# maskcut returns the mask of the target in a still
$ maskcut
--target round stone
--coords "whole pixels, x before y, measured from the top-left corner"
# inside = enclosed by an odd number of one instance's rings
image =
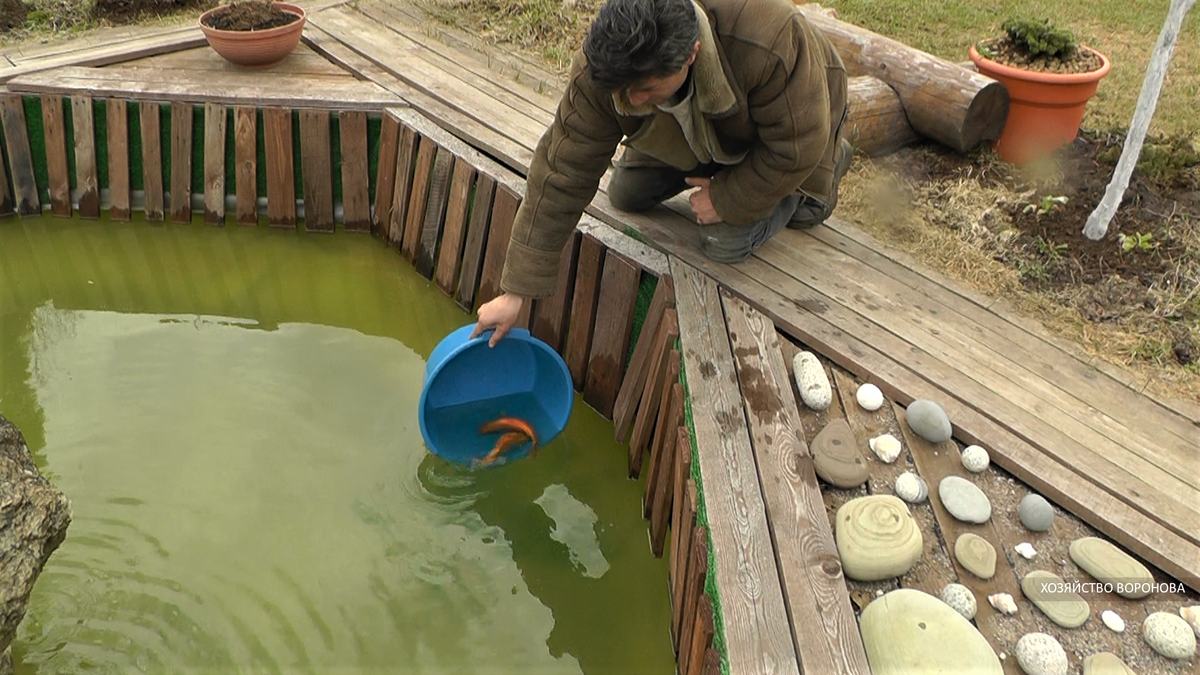
[[[1053,573],[1041,570],[1030,571],[1022,580],[1021,587],[1024,595],[1055,624],[1065,628],[1076,628],[1085,624],[1090,616],[1090,607],[1084,598],[1068,588],[1063,579]]]
[[[806,406],[815,411],[825,411],[832,402],[832,389],[826,372],[823,366],[814,354],[802,351],[796,354],[793,363],[793,370],[801,397]]]
[[[959,536],[954,545],[954,554],[957,561],[967,570],[977,577],[986,580],[994,577],[997,558],[996,550],[987,540],[973,533],[968,532]]]
[[[907,471],[897,477],[894,488],[897,496],[909,503],[920,503],[925,501],[928,496],[928,487],[923,478],[913,472]]]
[[[1069,669],[1069,664],[1065,650],[1055,638],[1045,633],[1029,633],[1019,639],[1014,651],[1019,665],[1027,675],[1068,675]]]
[[[819,478],[836,487],[847,489],[858,487],[869,478],[869,471],[866,461],[856,446],[857,440],[847,421],[842,418],[836,418],[829,422],[813,439],[810,445],[815,472]]]
[[[884,397],[881,391],[876,385],[869,383],[865,383],[859,387],[856,393],[856,398],[859,405],[864,409],[870,411],[875,411],[882,407],[884,401]]]
[[[964,449],[961,456],[961,461],[964,467],[969,471],[973,473],[980,473],[988,468],[990,461],[990,457],[986,450],[980,446],[976,445],[971,445]]]
[[[915,400],[906,408],[906,417],[909,427],[919,436],[932,443],[940,443],[950,440],[952,433],[951,424],[946,414],[938,404],[928,400]]]
[[[1069,547],[1068,553],[1073,562],[1099,582],[1112,584],[1114,592],[1126,598],[1139,599],[1148,596],[1154,587],[1154,578],[1146,567],[1111,543],[1103,539],[1095,537],[1084,537],[1073,541]]]
[[[861,581],[874,581],[897,577],[910,570],[923,553],[923,539],[919,527],[902,501],[892,495],[872,495],[851,500],[838,509],[836,515],[835,540],[845,577]]]
[[[1175,660],[1187,660],[1195,656],[1197,644],[1196,636],[1188,622],[1178,615],[1165,612],[1154,612],[1147,617],[1142,626],[1143,638],[1154,650],[1164,657]]]
[[[953,583],[946,585],[941,594],[941,600],[969,621],[974,618],[977,610],[977,602],[975,597],[969,589],[961,584]]]
[[[991,514],[991,504],[985,493],[973,483],[958,476],[951,475],[943,478],[939,485],[939,496],[946,510],[957,519],[961,521],[980,524],[989,521]]]
[[[1100,652],[1089,656],[1083,661],[1082,670],[1082,675],[1135,675],[1134,671],[1129,668],[1121,659],[1111,652]]]
[[[901,588],[890,592],[872,601],[863,611],[860,618],[860,630],[872,675],[911,675],[915,673],[930,673],[986,675],[1002,675],[1003,669],[998,657],[974,625],[936,597],[914,589]]]
[[[1053,507],[1046,499],[1039,495],[1032,493],[1025,496],[1018,505],[1018,513],[1020,521],[1027,529],[1037,532],[1043,532],[1049,530],[1055,518],[1055,513]]]

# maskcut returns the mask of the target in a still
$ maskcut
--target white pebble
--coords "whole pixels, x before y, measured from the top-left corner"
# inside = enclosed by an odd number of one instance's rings
[[[897,477],[894,488],[896,495],[906,502],[915,504],[924,502],[928,496],[928,487],[924,480],[919,476],[912,472],[906,471]]]
[[[1020,638],[1017,643],[1014,651],[1021,669],[1029,675],[1068,675],[1069,669],[1069,662],[1065,651],[1059,642],[1053,637],[1044,633],[1029,633]]]
[[[880,460],[886,463],[890,463],[894,462],[901,452],[902,446],[899,440],[890,434],[884,434],[871,439],[870,438],[869,445],[872,451],[878,456]]]
[[[1037,552],[1031,544],[1027,542],[1022,542],[1014,547],[1015,551],[1027,559],[1031,559],[1036,556]]]
[[[1111,610],[1106,610],[1101,613],[1101,619],[1105,626],[1118,633],[1124,632],[1125,628],[1125,623],[1121,617]]]
[[[1006,593],[1000,593],[988,596],[989,603],[997,610],[1005,614],[1012,615],[1017,613],[1018,608],[1012,596]]]
[[[793,371],[801,397],[806,406],[818,412],[826,410],[832,402],[832,390],[825,369],[814,354],[802,351],[796,354],[793,363]]]
[[[1196,636],[1186,620],[1175,615],[1164,612],[1154,612],[1149,615],[1142,624],[1143,639],[1158,653],[1167,658],[1177,660],[1189,660],[1195,655],[1197,646]]]
[[[989,466],[990,460],[989,455],[985,449],[977,445],[971,445],[964,449],[961,456],[961,461],[964,467],[969,471],[973,473],[979,473],[985,470]]]
[[[953,583],[946,585],[941,593],[941,600],[965,618],[970,621],[975,617],[977,609],[976,599],[970,590],[961,584]]]
[[[1180,616],[1186,620],[1191,626],[1195,634],[1200,638],[1200,605],[1189,606],[1181,607],[1179,611]]]
[[[869,411],[875,411],[882,407],[884,400],[882,392],[876,385],[869,383],[865,383],[858,388],[856,395],[857,401],[862,408]]]

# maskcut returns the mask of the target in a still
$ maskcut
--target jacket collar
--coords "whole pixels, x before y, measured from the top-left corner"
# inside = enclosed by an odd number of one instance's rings
[[[737,97],[730,84],[721,61],[720,52],[707,13],[699,3],[693,0],[693,4],[700,26],[700,48],[696,58],[691,67],[695,88],[696,104],[701,113],[712,116],[720,116],[729,112],[738,104]],[[658,108],[650,104],[635,106],[629,103],[624,90],[612,93],[616,112],[623,116],[646,116],[658,112]]]

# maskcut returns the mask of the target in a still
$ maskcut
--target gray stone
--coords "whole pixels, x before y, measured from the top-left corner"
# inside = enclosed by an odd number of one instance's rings
[[[923,536],[904,502],[891,495],[872,495],[851,500],[838,509],[835,519],[835,536],[837,549],[845,577],[860,581],[874,581],[901,576],[910,570],[923,553]]]
[[[1028,675],[1068,675],[1069,669],[1069,663],[1065,651],[1059,642],[1053,637],[1044,633],[1029,633],[1019,639],[1014,650],[1018,663],[1023,671]]]
[[[947,441],[952,437],[952,426],[946,414],[938,404],[928,400],[915,400],[907,408],[905,413],[908,425],[917,435],[932,443],[939,443]]]
[[[1113,584],[1113,592],[1130,599],[1139,599],[1149,595],[1154,586],[1154,579],[1150,571],[1143,565],[1108,541],[1095,537],[1086,537],[1074,540],[1067,551],[1073,562],[1099,582]]]
[[[993,546],[985,539],[973,533],[968,532],[959,536],[954,545],[954,554],[957,561],[967,570],[974,575],[984,580],[991,579],[995,573],[997,555]]]
[[[1189,660],[1195,655],[1197,646],[1196,636],[1188,622],[1178,615],[1160,611],[1151,613],[1143,623],[1142,630],[1144,640],[1157,652],[1164,657],[1175,660]]]
[[[977,600],[969,588],[957,583],[946,584],[943,589],[940,598],[949,606],[969,621],[975,617],[977,610]]]
[[[1076,628],[1086,623],[1090,616],[1090,607],[1083,597],[1067,588],[1063,579],[1052,573],[1040,569],[1028,573],[1022,580],[1021,585],[1024,595],[1055,624],[1065,628]]]
[[[1082,675],[1135,675],[1134,671],[1127,666],[1121,659],[1111,652],[1100,652],[1089,656],[1083,661],[1082,670]]]
[[[64,540],[71,520],[70,505],[65,495],[46,480],[37,468],[20,431],[0,414],[0,653],[7,653],[19,623],[24,617],[28,600],[38,577],[50,556]]]
[[[1025,496],[1018,505],[1018,513],[1020,521],[1027,529],[1037,532],[1043,532],[1049,530],[1055,518],[1055,512],[1053,507],[1046,499],[1039,495],[1032,493]]]
[[[819,478],[836,487],[848,489],[862,485],[869,477],[869,469],[863,456],[856,446],[858,441],[844,418],[836,418],[829,422],[813,439],[810,445],[815,472]]]
[[[1001,675],[1003,670],[998,657],[974,625],[936,597],[914,589],[901,588],[887,593],[868,604],[860,618],[860,630],[872,675],[912,675],[916,673],[932,673],[984,675]]]
[[[973,483],[958,476],[951,475],[944,478],[939,484],[938,493],[945,508],[952,516],[961,521],[980,524],[989,521],[991,514],[991,504],[985,493]]]

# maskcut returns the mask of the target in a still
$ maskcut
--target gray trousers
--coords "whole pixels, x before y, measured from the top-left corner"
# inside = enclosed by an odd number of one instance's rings
[[[687,172],[664,166],[615,166],[607,191],[612,206],[625,212],[639,212],[647,210],[689,188],[684,179],[690,177],[710,177],[723,167],[717,164],[708,164]],[[698,226],[700,230],[702,251],[707,257],[717,262],[730,263],[741,261],[757,250],[773,236],[786,227],[804,196],[798,193],[786,197],[763,219],[745,226],[735,226],[722,222]]]

